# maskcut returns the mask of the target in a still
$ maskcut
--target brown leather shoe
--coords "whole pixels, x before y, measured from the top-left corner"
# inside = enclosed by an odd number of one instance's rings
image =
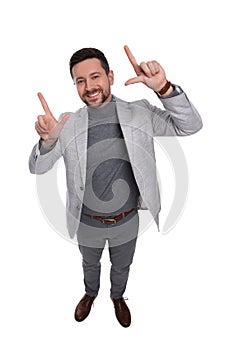
[[[75,310],[74,317],[76,321],[80,322],[84,320],[89,315],[91,308],[92,305],[97,295],[92,297],[86,294],[85,294],[78,304]]]
[[[129,327],[131,323],[131,315],[128,307],[123,297],[122,297],[118,299],[111,298],[114,304],[116,317],[120,324],[124,327]]]

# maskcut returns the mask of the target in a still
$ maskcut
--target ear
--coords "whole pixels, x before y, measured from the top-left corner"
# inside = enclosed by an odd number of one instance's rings
[[[108,76],[110,84],[111,85],[113,85],[114,81],[114,72],[111,70],[110,69]]]

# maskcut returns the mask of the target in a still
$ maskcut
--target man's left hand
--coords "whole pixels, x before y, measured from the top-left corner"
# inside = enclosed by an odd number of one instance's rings
[[[124,46],[124,49],[130,62],[132,65],[137,76],[126,81],[125,85],[127,86],[128,85],[142,82],[143,83],[148,87],[155,91],[156,92],[160,91],[165,85],[167,81],[164,69],[161,66],[157,61],[153,61],[143,62],[139,65],[130,50],[128,46]]]

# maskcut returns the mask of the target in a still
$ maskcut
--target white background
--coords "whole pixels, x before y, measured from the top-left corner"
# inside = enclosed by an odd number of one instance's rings
[[[224,88],[224,24],[222,1],[149,1],[140,0],[136,2],[76,1],[65,0],[61,2],[48,0],[22,1],[2,1],[0,10],[1,42],[1,189],[0,281],[1,285],[0,310],[1,331],[0,344],[1,349],[73,349],[79,346],[83,349],[133,349],[138,348],[159,350],[224,349],[225,303],[224,270],[225,266],[224,193]],[[69,75],[68,62],[73,52],[87,45],[101,49],[108,58],[116,78],[113,93],[119,97],[128,100],[147,98],[154,104],[161,105],[155,94],[142,85],[124,87],[124,82],[134,74],[123,50],[124,43],[129,45],[138,61],[156,59],[163,65],[170,80],[181,85],[203,117],[204,127],[198,134],[179,140],[188,163],[190,188],[185,210],[178,223],[170,233],[162,236],[153,226],[139,238],[135,256],[126,293],[132,314],[132,326],[127,329],[121,328],[114,315],[113,306],[109,296],[109,258],[105,249],[102,261],[101,291],[88,319],[80,324],[73,320],[74,308],[84,292],[82,278],[81,257],[77,247],[59,236],[47,223],[39,205],[35,187],[36,177],[28,172],[28,158],[34,143],[38,140],[34,127],[36,116],[43,112],[36,95],[39,90],[43,93],[56,117],[63,111],[75,111],[81,105]],[[163,196],[162,224],[165,217],[173,186],[167,180],[171,178],[163,170],[161,177]],[[167,162],[159,159],[158,163],[162,170],[167,169]]]

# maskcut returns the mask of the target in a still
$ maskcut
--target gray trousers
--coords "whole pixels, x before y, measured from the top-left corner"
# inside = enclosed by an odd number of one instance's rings
[[[85,291],[88,295],[93,296],[97,295],[100,287],[100,283],[101,265],[100,260],[107,241],[111,265],[110,277],[111,283],[111,287],[110,294],[112,298],[120,298],[125,291],[128,279],[130,269],[135,251],[136,244],[139,226],[139,219],[138,212],[136,211],[114,225],[107,225],[88,217],[83,217],[77,234],[80,252],[81,252],[83,260],[82,267],[83,265]]]

